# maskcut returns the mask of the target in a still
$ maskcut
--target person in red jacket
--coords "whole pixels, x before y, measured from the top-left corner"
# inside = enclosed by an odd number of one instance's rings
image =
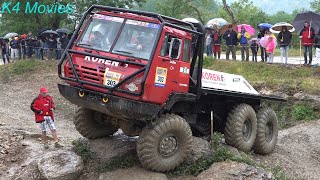
[[[48,149],[48,142],[46,132],[47,129],[46,126],[50,129],[52,134],[55,147],[63,147],[58,143],[59,141],[57,136],[56,127],[54,121],[54,114],[55,106],[52,97],[47,94],[48,93],[48,89],[44,87],[42,87],[38,96],[38,97],[35,98],[31,104],[31,109],[34,113],[35,114],[35,118],[36,124],[37,122],[39,126],[42,131],[42,141],[43,139],[45,149]]]
[[[305,61],[304,65],[307,65],[307,51],[309,52],[309,62],[308,64],[311,65],[312,61],[312,49],[315,33],[313,28],[311,27],[310,26],[309,22],[305,22],[305,26],[304,27],[300,32],[300,36],[299,36],[302,42],[302,44],[304,48],[304,59]]]

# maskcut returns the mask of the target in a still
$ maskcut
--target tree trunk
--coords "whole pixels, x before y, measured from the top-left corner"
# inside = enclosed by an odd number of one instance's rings
[[[232,24],[236,24],[237,22],[237,21],[234,17],[233,12],[232,12],[230,7],[227,5],[226,0],[222,0],[223,2],[224,9],[230,17],[232,22]]]

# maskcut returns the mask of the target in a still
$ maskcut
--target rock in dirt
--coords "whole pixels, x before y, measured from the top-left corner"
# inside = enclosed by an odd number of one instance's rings
[[[307,94],[305,93],[297,93],[292,96],[297,100],[306,101],[311,103],[313,107],[317,110],[320,110],[320,96]]]
[[[280,97],[286,100],[288,100],[289,97],[290,96],[285,93],[281,92],[274,92],[270,90],[263,89],[258,93],[260,93],[264,95],[272,96],[276,97]]]
[[[83,161],[82,163],[81,157],[70,151],[60,150],[59,151],[47,153],[43,157],[39,159],[38,164],[38,168],[42,176],[47,179],[54,180],[62,180],[77,179],[81,174],[84,168]]]
[[[225,161],[227,162],[221,162],[215,163],[207,170],[198,175],[197,178],[200,180],[217,180],[234,179],[238,179],[255,180],[259,179],[259,180],[263,179],[264,180],[273,180],[275,179],[271,172],[267,172],[259,168],[242,163],[230,161]]]
[[[189,154],[186,160],[186,161],[187,164],[191,164],[195,162],[200,159],[200,158],[209,156],[212,152],[210,147],[210,143],[202,138],[194,137],[193,138],[191,149]]]
[[[99,176],[99,180],[107,180],[105,179],[112,180],[152,180],[168,180],[167,176],[164,174],[146,170],[141,168],[135,167],[131,168],[125,169],[119,169],[115,171],[104,173]]]

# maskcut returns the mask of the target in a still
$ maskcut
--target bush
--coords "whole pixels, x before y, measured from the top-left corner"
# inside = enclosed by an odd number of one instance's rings
[[[316,115],[315,111],[314,111],[312,106],[305,104],[297,104],[293,106],[292,115],[292,117],[296,120],[312,120],[316,119]]]

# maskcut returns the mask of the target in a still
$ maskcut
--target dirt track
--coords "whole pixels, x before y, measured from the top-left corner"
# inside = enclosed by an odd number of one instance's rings
[[[39,133],[39,130],[37,126],[34,122],[34,117],[33,113],[30,109],[30,104],[34,97],[38,96],[38,91],[41,86],[46,86],[49,90],[55,101],[57,106],[56,114],[56,122],[58,129],[58,134],[64,145],[70,148],[71,144],[71,141],[80,137],[80,135],[75,129],[72,122],[72,118],[76,107],[68,102],[62,97],[59,94],[56,83],[61,82],[54,69],[52,72],[40,72],[27,76],[18,78],[7,84],[0,84],[0,91],[2,94],[0,100],[0,128],[29,131],[35,133]],[[273,167],[279,165],[289,176],[301,179],[318,179],[320,176],[320,130],[320,121],[310,122],[298,125],[290,129],[284,130],[279,133],[279,138],[275,153],[268,156],[262,156],[254,155],[255,159],[263,164]]]

